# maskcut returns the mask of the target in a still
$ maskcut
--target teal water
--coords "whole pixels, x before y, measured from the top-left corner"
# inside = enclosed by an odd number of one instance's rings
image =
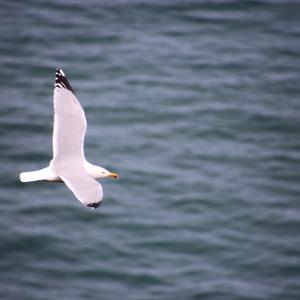
[[[220,1],[112,1],[61,1],[15,1],[1,2],[0,21],[1,108],[0,114],[0,299],[19,300],[140,299],[279,299],[300,299],[300,17],[300,1]],[[86,112],[88,123],[86,142],[86,155],[89,160],[121,174],[121,180],[103,180],[104,202],[96,211],[85,209],[64,185],[44,183],[21,184],[18,180],[19,171],[43,168],[51,158],[52,112],[52,92],[55,70],[59,65],[65,70]]]

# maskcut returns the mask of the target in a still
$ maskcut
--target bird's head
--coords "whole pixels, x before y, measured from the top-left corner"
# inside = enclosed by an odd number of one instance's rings
[[[111,177],[117,179],[119,178],[119,175],[117,173],[111,172],[106,169],[101,167],[97,167],[96,172],[96,177],[99,178]]]

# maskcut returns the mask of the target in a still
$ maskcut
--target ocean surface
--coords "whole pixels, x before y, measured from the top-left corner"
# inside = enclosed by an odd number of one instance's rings
[[[0,300],[95,300],[199,300],[265,299],[276,300],[299,300],[300,294],[300,1],[247,1],[227,0],[179,1],[101,1],[16,0],[0,2],[0,87]],[[63,67],[84,108],[88,123],[85,152],[90,161],[120,174],[120,180],[105,179],[101,181],[104,191],[104,201],[98,210],[86,209],[63,184],[40,182],[24,184],[19,182],[19,172],[46,167],[52,155],[53,87],[56,67]]]

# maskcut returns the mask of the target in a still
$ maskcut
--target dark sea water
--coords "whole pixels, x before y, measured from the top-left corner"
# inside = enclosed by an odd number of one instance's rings
[[[16,300],[89,299],[163,300],[300,299],[300,1],[232,1],[226,0],[204,1],[57,1],[22,0],[16,1],[1,1],[0,14],[0,102],[0,299]],[[98,210],[90,210],[81,205],[64,185],[41,182],[24,184],[18,181],[19,172],[38,169],[46,166],[51,158],[52,98],[55,69],[59,65],[65,70],[86,112],[88,127],[86,139],[86,155],[89,160],[121,174],[120,181],[103,179],[104,202]]]

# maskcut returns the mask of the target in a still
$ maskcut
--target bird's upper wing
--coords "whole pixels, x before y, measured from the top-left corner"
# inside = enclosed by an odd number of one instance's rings
[[[101,185],[88,174],[85,168],[85,162],[83,146],[84,146],[84,137],[87,125],[84,112],[73,90],[64,73],[61,69],[57,69],[54,92],[54,118],[53,141],[53,159],[51,162],[51,166],[56,175],[60,177],[74,194],[79,201],[88,206],[95,208],[99,206],[103,196]]]
[[[53,145],[53,160],[69,159],[71,157],[76,157],[76,159],[84,161],[84,152],[83,148],[84,144],[84,138],[87,125],[85,114],[73,90],[64,73],[61,69],[56,69],[56,75],[54,93],[54,116],[53,139],[52,141]]]

